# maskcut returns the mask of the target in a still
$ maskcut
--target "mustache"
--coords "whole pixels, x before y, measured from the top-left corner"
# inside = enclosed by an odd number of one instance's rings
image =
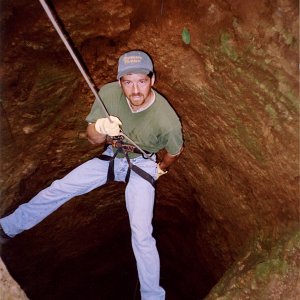
[[[144,95],[141,93],[132,93],[134,94],[130,94],[130,98],[131,97],[139,96],[140,97]]]

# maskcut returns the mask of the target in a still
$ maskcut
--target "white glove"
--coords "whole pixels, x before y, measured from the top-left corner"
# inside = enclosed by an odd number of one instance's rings
[[[110,136],[116,136],[120,134],[120,125],[122,125],[121,121],[116,117],[114,116],[110,116],[110,120],[109,118],[101,118],[96,121],[95,126],[96,131],[102,134],[106,134]]]
[[[168,171],[164,171],[160,168],[160,164],[158,162],[157,167],[157,176],[156,180],[158,180],[160,176],[164,175],[164,174],[168,173]]]

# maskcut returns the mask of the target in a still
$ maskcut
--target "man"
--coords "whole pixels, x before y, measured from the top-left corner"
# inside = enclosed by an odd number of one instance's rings
[[[168,169],[178,158],[182,150],[183,143],[180,120],[165,98],[153,89],[155,78],[152,61],[146,53],[141,51],[129,51],[119,58],[117,81],[103,86],[100,90],[99,94],[106,108],[111,115],[108,118],[100,102],[96,99],[89,114],[86,119],[88,123],[87,130],[88,139],[92,144],[99,145],[106,143],[106,149],[103,154],[84,163],[59,180],[54,181],[51,186],[43,190],[28,202],[19,206],[12,214],[0,219],[2,241],[11,238],[25,230],[33,227],[66,202],[75,196],[86,193],[104,184],[109,180],[121,181],[126,182],[125,197],[132,235],[132,245],[137,264],[142,300],[165,299],[165,292],[159,283],[160,264],[155,240],[152,235],[152,223],[155,189],[155,181],[162,175],[166,174]],[[165,153],[161,161],[157,165],[155,153],[164,148]],[[138,147],[128,143],[128,138],[135,143]]]

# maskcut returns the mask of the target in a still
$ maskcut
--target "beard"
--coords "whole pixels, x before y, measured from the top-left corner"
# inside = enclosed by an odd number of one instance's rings
[[[145,101],[145,99],[144,95],[140,93],[135,93],[137,94],[131,94],[129,97],[129,99],[133,106],[134,105],[138,105],[136,106],[142,105]],[[134,98],[137,97],[138,97],[138,99]]]

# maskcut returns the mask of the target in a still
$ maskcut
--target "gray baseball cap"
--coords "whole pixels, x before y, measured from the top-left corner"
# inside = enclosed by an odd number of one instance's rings
[[[119,80],[122,76],[129,74],[148,74],[153,71],[153,64],[150,57],[144,52],[142,51],[129,51],[124,54],[119,58],[118,69],[117,79]]]

